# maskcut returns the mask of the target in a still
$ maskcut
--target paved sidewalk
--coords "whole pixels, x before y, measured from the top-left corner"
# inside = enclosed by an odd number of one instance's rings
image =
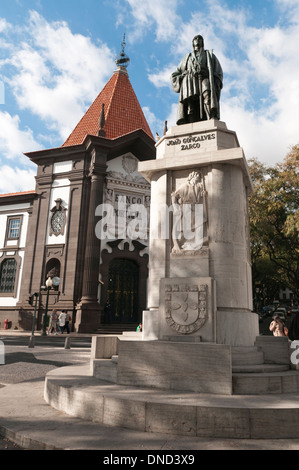
[[[299,439],[271,440],[242,440],[198,438],[149,433],[106,426],[96,423],[76,418],[54,409],[46,403],[43,397],[45,375],[48,371],[67,364],[83,364],[89,361],[90,352],[88,348],[79,348],[67,350],[62,348],[50,348],[40,347],[32,349],[14,346],[7,346],[6,351],[7,364],[0,366],[0,412],[0,434],[25,449],[40,450],[80,450],[123,451],[128,450],[159,451],[164,452],[173,451],[224,450],[299,450]]]
[[[7,438],[3,437],[0,436],[0,450],[24,450],[24,449],[18,446],[14,443],[8,440]]]

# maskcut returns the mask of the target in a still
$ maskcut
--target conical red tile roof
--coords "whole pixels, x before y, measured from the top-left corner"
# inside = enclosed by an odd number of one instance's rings
[[[99,128],[99,120],[102,109],[102,104],[104,104],[105,116],[105,126],[104,124],[105,137],[109,139],[114,139],[134,131],[141,129],[153,139],[153,136],[131,84],[127,72],[120,69],[117,69],[108,82],[69,136],[62,146],[62,147],[82,144],[87,134],[92,135],[97,135]]]

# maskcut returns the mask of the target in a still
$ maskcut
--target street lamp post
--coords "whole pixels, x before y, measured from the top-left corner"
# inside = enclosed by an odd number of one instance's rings
[[[46,324],[48,309],[49,296],[49,292],[52,287],[52,279],[53,278],[49,277],[46,282],[47,293],[46,302],[45,312],[43,320],[43,328],[41,336],[46,336]]]
[[[35,299],[34,310],[33,318],[32,329],[32,336],[34,336],[35,324],[36,316],[37,304],[39,295],[40,294],[36,292],[34,295]]]
[[[32,326],[32,332],[31,336],[29,340],[29,348],[34,348],[34,336],[35,324],[36,316],[37,304],[39,296],[39,292],[38,294],[37,292],[30,296],[30,301],[31,305],[32,305],[34,297],[35,297],[34,310]]]

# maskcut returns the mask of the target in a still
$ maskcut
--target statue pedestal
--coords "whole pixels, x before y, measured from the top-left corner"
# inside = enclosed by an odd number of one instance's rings
[[[216,119],[173,127],[157,143],[157,160],[139,163],[139,171],[151,184],[148,308],[143,317],[143,338],[163,340],[196,337],[202,341],[237,346],[252,346],[259,332],[257,315],[252,313],[251,270],[249,241],[248,196],[253,190],[246,160],[235,133],[228,130],[225,123]],[[171,210],[174,199],[184,212],[186,206],[201,208],[202,219],[199,232],[202,236],[200,245],[186,239],[178,240],[172,233],[175,220]],[[201,176],[200,183],[188,182],[194,171]],[[195,220],[190,230],[196,230],[199,218]]]

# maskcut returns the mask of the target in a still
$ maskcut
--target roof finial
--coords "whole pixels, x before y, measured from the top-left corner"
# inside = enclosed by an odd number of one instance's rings
[[[125,38],[125,34],[124,32],[123,39],[123,40],[121,44],[122,48],[122,49],[121,53],[124,54],[124,50],[126,45]]]
[[[115,62],[119,69],[124,71],[128,67],[130,60],[128,56],[124,52],[126,44],[125,39],[125,34],[124,32],[123,39],[121,46],[122,48],[120,54],[116,57]]]
[[[104,128],[105,122],[105,116],[104,107],[104,103],[102,103],[102,107],[101,112],[99,119],[99,125],[100,127],[97,135],[105,137],[106,134],[103,128]]]

